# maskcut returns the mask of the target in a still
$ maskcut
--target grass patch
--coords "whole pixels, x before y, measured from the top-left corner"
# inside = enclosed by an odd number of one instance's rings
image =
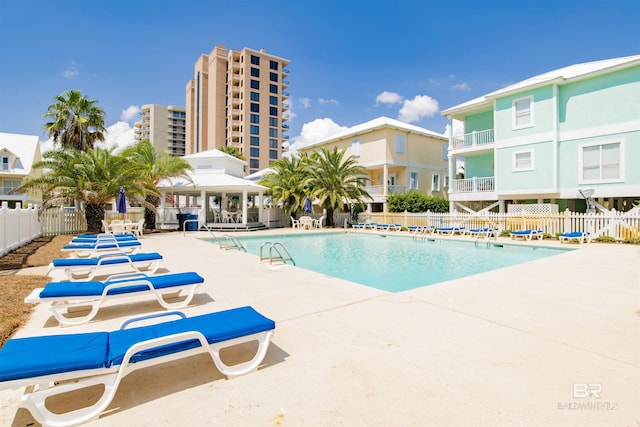
[[[24,298],[29,295],[34,288],[43,287],[50,279],[45,276],[13,275],[4,275],[0,277],[0,347],[2,347],[15,331],[27,322],[34,306],[31,304],[24,303]]]

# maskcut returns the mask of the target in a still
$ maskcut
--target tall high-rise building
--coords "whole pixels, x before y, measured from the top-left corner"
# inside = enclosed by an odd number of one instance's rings
[[[285,133],[288,129],[286,112],[288,108],[287,101],[289,94],[284,90],[289,86],[285,78],[289,75],[286,67],[291,61],[266,53],[264,49],[258,51],[246,48],[240,51],[227,50],[224,46],[217,45],[208,55],[201,55],[196,62],[194,68],[194,77],[186,84],[186,111],[187,115],[186,138],[186,153],[190,154],[227,146],[239,148],[249,163],[249,174],[267,167],[282,156],[282,145],[289,138]]]
[[[153,104],[147,104],[142,106],[141,113],[141,120],[134,123],[134,137],[136,142],[147,138],[154,146],[157,152],[167,152],[176,156],[183,156],[186,154],[185,149],[185,130],[186,112],[184,107],[168,106]]]

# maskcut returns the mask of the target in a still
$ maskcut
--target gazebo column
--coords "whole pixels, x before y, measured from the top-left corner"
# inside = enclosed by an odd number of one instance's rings
[[[206,216],[208,205],[208,201],[206,195],[206,193],[204,189],[201,190],[200,198],[201,202],[200,209],[198,215],[199,222],[198,223],[198,227],[199,229],[202,224],[206,224]]]
[[[164,190],[159,193],[161,193],[160,198],[160,212],[161,212],[159,224],[160,222],[160,229],[163,229],[164,227],[165,214],[166,202],[167,193]]]
[[[258,203],[258,222],[261,222],[262,224],[263,216],[263,193],[261,190],[258,195],[259,196]]]
[[[242,192],[242,224],[246,226],[247,225],[247,221],[248,207],[247,208],[248,202],[248,195],[247,190],[245,187]]]

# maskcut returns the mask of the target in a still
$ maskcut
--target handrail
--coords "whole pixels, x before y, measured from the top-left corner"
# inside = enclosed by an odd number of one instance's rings
[[[243,245],[236,237],[226,234],[222,236],[224,239],[224,244],[223,241],[219,241],[219,245],[220,249],[227,250],[234,249],[241,250],[245,252],[246,252],[246,248]],[[228,245],[227,242],[231,242]]]
[[[268,241],[261,245],[260,250],[260,262],[269,259],[270,266],[275,261],[285,264],[290,260],[294,266],[296,265],[294,260],[286,249],[281,243],[277,242],[273,243]],[[269,248],[269,254],[268,258],[263,255],[263,249],[268,246]],[[274,257],[274,250],[277,253]],[[284,252],[284,256],[282,252]]]
[[[208,226],[205,222],[200,226],[205,228],[211,235],[215,240],[217,242],[218,242],[218,238]],[[183,237],[186,237],[186,223],[189,222],[197,222],[200,220],[196,219],[189,219],[184,221],[183,228]]]

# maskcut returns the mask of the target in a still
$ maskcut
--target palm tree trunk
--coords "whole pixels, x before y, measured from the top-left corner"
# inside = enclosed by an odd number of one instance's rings
[[[156,228],[156,215],[155,211],[145,206],[145,212],[144,216],[145,220],[145,228],[153,230]],[[146,195],[145,199],[147,203],[155,207],[159,207],[160,197],[153,195]]]
[[[85,216],[87,224],[87,232],[92,233],[100,233],[102,229],[102,221],[105,217],[104,205],[98,204],[87,204],[85,210]]]
[[[327,222],[326,223],[327,227],[333,227],[334,225],[334,209],[332,208],[327,208],[327,219],[326,217]]]

